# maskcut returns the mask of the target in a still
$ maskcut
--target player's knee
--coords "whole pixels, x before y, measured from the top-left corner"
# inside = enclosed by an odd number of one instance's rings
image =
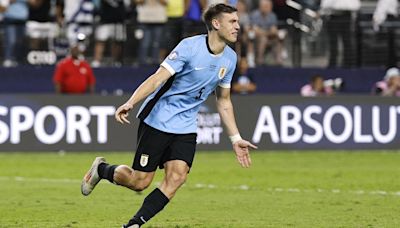
[[[124,176],[128,176],[131,175],[132,171],[131,170],[128,166],[124,165],[119,165],[114,171],[114,180],[124,179],[126,177]]]
[[[186,180],[187,175],[185,172],[184,174],[180,173],[173,173],[169,175],[167,179],[168,183],[175,186],[179,186],[183,184]]]

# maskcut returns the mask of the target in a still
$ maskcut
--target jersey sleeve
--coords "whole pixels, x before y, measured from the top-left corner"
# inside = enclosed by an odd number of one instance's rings
[[[218,85],[223,88],[231,88],[231,83],[233,76],[234,73],[236,68],[236,56],[234,56],[235,59],[228,70],[228,72],[226,74],[219,83]],[[222,73],[220,72],[219,72],[220,74]]]
[[[191,46],[189,44],[188,40],[182,40],[160,65],[164,67],[165,68],[173,75],[182,71],[184,65],[189,61],[192,50]]]

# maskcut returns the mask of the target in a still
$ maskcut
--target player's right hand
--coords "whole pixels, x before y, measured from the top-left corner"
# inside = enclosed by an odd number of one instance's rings
[[[130,115],[129,114],[128,112],[133,108],[133,106],[127,103],[125,103],[118,108],[115,113],[115,119],[122,124],[126,123],[130,124],[130,121],[126,118]]]

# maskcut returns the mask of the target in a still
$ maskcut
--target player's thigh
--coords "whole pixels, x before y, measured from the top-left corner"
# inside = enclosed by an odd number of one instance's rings
[[[134,170],[133,175],[133,180],[138,181],[136,182],[141,182],[145,185],[147,186],[148,185],[151,183],[155,175],[155,171],[150,172],[146,172],[137,170]]]
[[[152,172],[156,170],[159,165],[163,164],[162,159],[168,148],[172,135],[158,130],[151,127],[143,122],[141,122],[139,126],[138,133],[137,148],[134,159],[132,167],[135,171]]]
[[[125,180],[123,182],[127,181],[129,183],[136,186],[138,182],[139,183],[143,183],[145,185],[146,185],[150,184],[154,177],[155,173],[155,171],[151,172],[145,172],[137,170],[134,170],[130,167],[126,165],[121,165],[116,168],[115,172],[117,173],[117,181],[120,183],[121,180]]]

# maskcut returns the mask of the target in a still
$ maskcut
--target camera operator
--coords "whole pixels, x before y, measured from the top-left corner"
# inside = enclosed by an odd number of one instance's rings
[[[300,92],[302,96],[307,97],[325,96],[329,96],[334,95],[334,89],[339,89],[341,85],[341,81],[339,80],[330,80],[324,81],[324,78],[320,75],[315,75],[311,77],[310,83],[305,85],[302,87]]]
[[[394,67],[387,70],[383,80],[376,83],[374,87],[373,92],[375,95],[386,96],[396,96],[400,97],[400,72],[398,68]]]

